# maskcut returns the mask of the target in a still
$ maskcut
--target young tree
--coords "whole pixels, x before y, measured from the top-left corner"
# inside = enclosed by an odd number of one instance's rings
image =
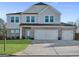
[[[5,52],[5,48],[6,40],[7,32],[6,25],[2,19],[0,17],[0,36],[1,38],[0,39],[4,40],[4,54]]]

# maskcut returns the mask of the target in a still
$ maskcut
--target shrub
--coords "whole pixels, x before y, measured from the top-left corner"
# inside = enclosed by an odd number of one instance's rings
[[[11,38],[9,37],[7,37],[7,40],[11,40]]]
[[[4,36],[2,35],[0,35],[0,40],[3,40],[4,38]]]
[[[34,38],[28,36],[27,39],[34,40]]]
[[[14,35],[13,37],[12,35],[11,39],[15,39]]]
[[[18,35],[16,38],[16,39],[20,39]]]
[[[25,39],[24,35],[23,37],[22,35],[22,39]]]

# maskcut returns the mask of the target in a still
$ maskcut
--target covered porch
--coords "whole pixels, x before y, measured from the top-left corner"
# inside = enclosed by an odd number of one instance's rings
[[[29,37],[35,39],[34,37],[37,30],[55,30],[55,29],[60,32],[59,28],[60,30],[60,26],[57,26],[57,24],[20,24],[20,39],[24,38],[22,37],[28,38]],[[59,34],[59,33],[58,32],[58,34]]]
[[[62,23],[61,24],[20,24],[20,39],[22,39],[24,36],[26,38],[30,37],[30,38],[36,39],[36,40],[39,39],[39,40],[46,40],[47,39],[47,40],[59,40],[59,38],[63,39],[63,40],[72,40],[75,39],[75,26],[69,24],[62,24]],[[68,35],[68,36],[67,35]],[[67,37],[66,37],[67,36]]]
[[[31,28],[32,27],[20,27],[20,39],[25,38],[33,38],[32,32],[33,32]]]

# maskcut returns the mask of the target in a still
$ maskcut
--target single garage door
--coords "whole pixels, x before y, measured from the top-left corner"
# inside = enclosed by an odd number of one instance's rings
[[[73,40],[73,30],[62,30],[62,40]]]
[[[34,38],[38,40],[57,40],[58,38],[58,30],[50,30],[46,29],[48,30],[38,29],[39,30],[36,29],[34,34]]]

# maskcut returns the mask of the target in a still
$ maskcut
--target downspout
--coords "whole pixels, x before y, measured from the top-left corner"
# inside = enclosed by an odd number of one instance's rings
[[[61,24],[58,31],[58,40],[62,40],[62,29]]]

